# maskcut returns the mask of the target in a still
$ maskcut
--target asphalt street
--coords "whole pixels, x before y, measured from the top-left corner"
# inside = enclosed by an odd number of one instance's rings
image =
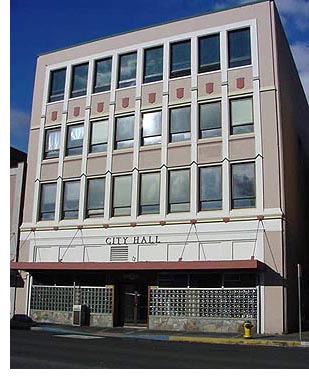
[[[242,369],[281,369],[290,368],[297,369],[309,369],[309,349],[300,347],[238,346],[165,341],[135,340],[121,338],[84,336],[71,334],[60,334],[41,331],[19,330],[11,330],[11,369],[110,369]]]

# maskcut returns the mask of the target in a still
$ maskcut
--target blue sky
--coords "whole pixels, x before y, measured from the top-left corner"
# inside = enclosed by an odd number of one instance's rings
[[[248,2],[243,0],[132,0],[128,1],[92,0],[88,1],[70,0],[55,0],[51,2],[40,0],[11,0],[10,19],[10,97],[11,145],[27,152],[28,138],[36,60],[38,54],[74,44],[109,35],[197,14],[217,9]],[[309,0],[276,0],[279,10],[305,90],[309,95]]]

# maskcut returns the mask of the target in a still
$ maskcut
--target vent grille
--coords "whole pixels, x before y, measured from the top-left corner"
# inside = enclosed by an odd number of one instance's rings
[[[111,246],[110,255],[110,261],[128,261],[128,246],[124,246],[126,245],[122,246]]]

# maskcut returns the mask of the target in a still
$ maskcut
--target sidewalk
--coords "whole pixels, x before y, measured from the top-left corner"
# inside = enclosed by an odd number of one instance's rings
[[[253,334],[252,339],[244,339],[242,334],[230,333],[200,333],[177,331],[151,331],[146,328],[128,327],[105,328],[99,327],[76,326],[55,324],[46,324],[42,323],[35,327],[32,327],[31,330],[42,330],[54,333],[63,334],[69,334],[121,338],[129,338],[155,340],[170,341],[182,341],[200,343],[244,345],[279,346],[309,347],[309,331],[302,332],[302,342],[299,341],[299,334],[295,333],[280,335]]]

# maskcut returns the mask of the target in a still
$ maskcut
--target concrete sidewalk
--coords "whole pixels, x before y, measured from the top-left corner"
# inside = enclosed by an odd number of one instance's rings
[[[54,324],[46,324],[42,323],[37,326],[31,328],[31,330],[43,330],[49,332],[61,334],[74,334],[120,338],[129,338],[155,340],[170,341],[180,341],[200,343],[243,345],[279,346],[309,347],[309,331],[302,332],[302,341],[300,341],[298,333],[294,333],[281,335],[277,335],[253,334],[252,339],[247,339],[243,338],[242,334],[228,333],[200,333],[177,331],[151,331],[146,328],[124,327],[107,328],[97,327],[77,326]]]

